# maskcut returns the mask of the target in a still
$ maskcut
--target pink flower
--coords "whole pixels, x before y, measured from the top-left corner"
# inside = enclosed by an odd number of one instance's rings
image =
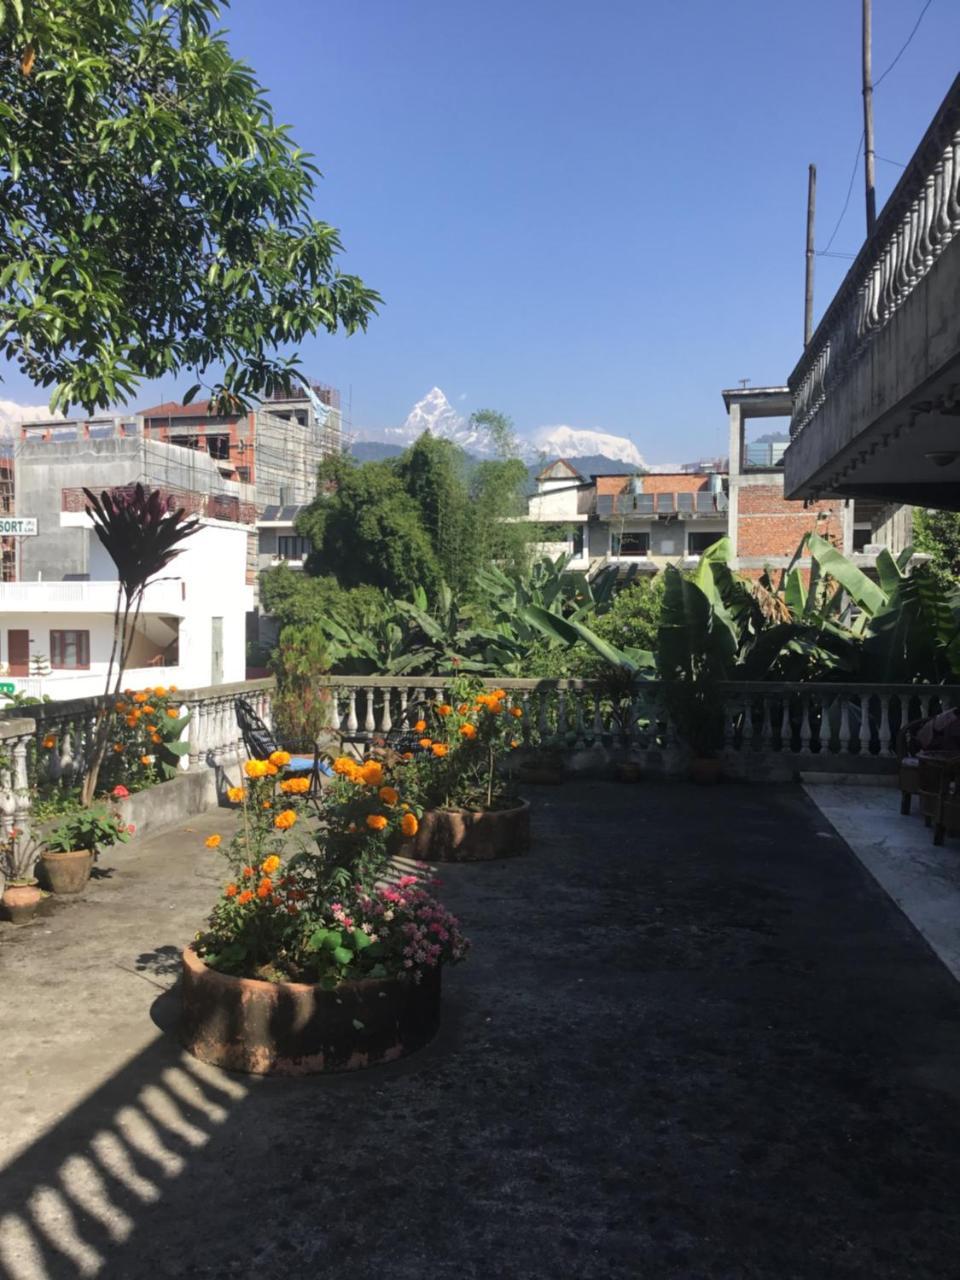
[[[136,825],[132,823],[128,824],[126,829],[129,835],[135,834],[136,830]]]
[[[129,792],[127,788],[121,784],[117,784],[112,790],[111,795],[118,798],[124,798],[129,796]]]

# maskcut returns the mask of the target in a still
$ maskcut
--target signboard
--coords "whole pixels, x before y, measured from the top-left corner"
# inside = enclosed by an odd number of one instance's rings
[[[16,690],[15,685],[11,682],[0,682],[0,696],[5,696],[13,697]]]
[[[36,517],[0,517],[0,536],[36,536],[38,532],[38,521]]]

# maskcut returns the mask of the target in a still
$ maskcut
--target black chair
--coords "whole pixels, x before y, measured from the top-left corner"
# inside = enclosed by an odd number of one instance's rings
[[[272,753],[283,749],[270,729],[256,713],[250,703],[240,695],[235,700],[235,711],[237,722],[248,757],[256,759],[267,759]],[[319,747],[315,747],[312,755],[291,753],[290,763],[285,768],[285,772],[294,774],[311,773],[311,781],[319,785],[319,775],[332,776],[330,765],[320,759]]]

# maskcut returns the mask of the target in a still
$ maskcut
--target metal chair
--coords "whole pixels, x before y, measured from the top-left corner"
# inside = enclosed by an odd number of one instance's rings
[[[237,696],[234,701],[237,722],[248,757],[256,759],[266,759],[273,753],[283,749],[273,733],[245,698]],[[321,776],[332,776],[332,768],[320,758],[320,745],[316,744],[312,755],[291,753],[290,763],[283,768],[285,772],[291,774],[310,773],[311,789],[319,789]]]

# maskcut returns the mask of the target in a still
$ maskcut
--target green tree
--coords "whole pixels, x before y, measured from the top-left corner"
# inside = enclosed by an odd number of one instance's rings
[[[916,549],[931,556],[930,567],[942,587],[951,592],[956,592],[960,583],[960,513],[949,511],[930,510],[918,508],[914,510],[914,542]]]
[[[332,576],[316,577],[294,570],[284,564],[262,572],[259,582],[260,601],[264,612],[276,620],[280,628],[307,627],[334,613],[349,627],[358,626],[362,618],[385,608],[383,592],[368,585],[345,590]]]
[[[372,585],[386,590],[395,597],[407,597],[420,585],[433,597],[443,579],[431,539],[424,527],[416,501],[406,491],[394,465],[389,461],[360,464],[341,456],[325,459],[318,470],[318,496],[298,518],[297,531],[311,540],[313,550],[307,561],[307,573],[328,572],[344,587]]]
[[[52,388],[51,407],[78,404],[91,411],[127,399],[141,380],[195,370],[199,384],[211,367],[227,366],[208,386],[221,405],[286,385],[298,360],[285,352],[313,333],[364,328],[380,298],[357,278],[335,269],[341,245],[337,230],[311,216],[317,168],[273,118],[263,90],[248,67],[232,58],[222,36],[210,30],[220,5],[210,0],[0,0],[0,351],[38,385]]]
[[[467,461],[464,452],[453,443],[424,432],[396,463],[397,475],[405,490],[416,503],[421,523],[431,542],[443,580],[459,595],[471,588],[476,558],[474,531],[474,516],[467,479]]]

